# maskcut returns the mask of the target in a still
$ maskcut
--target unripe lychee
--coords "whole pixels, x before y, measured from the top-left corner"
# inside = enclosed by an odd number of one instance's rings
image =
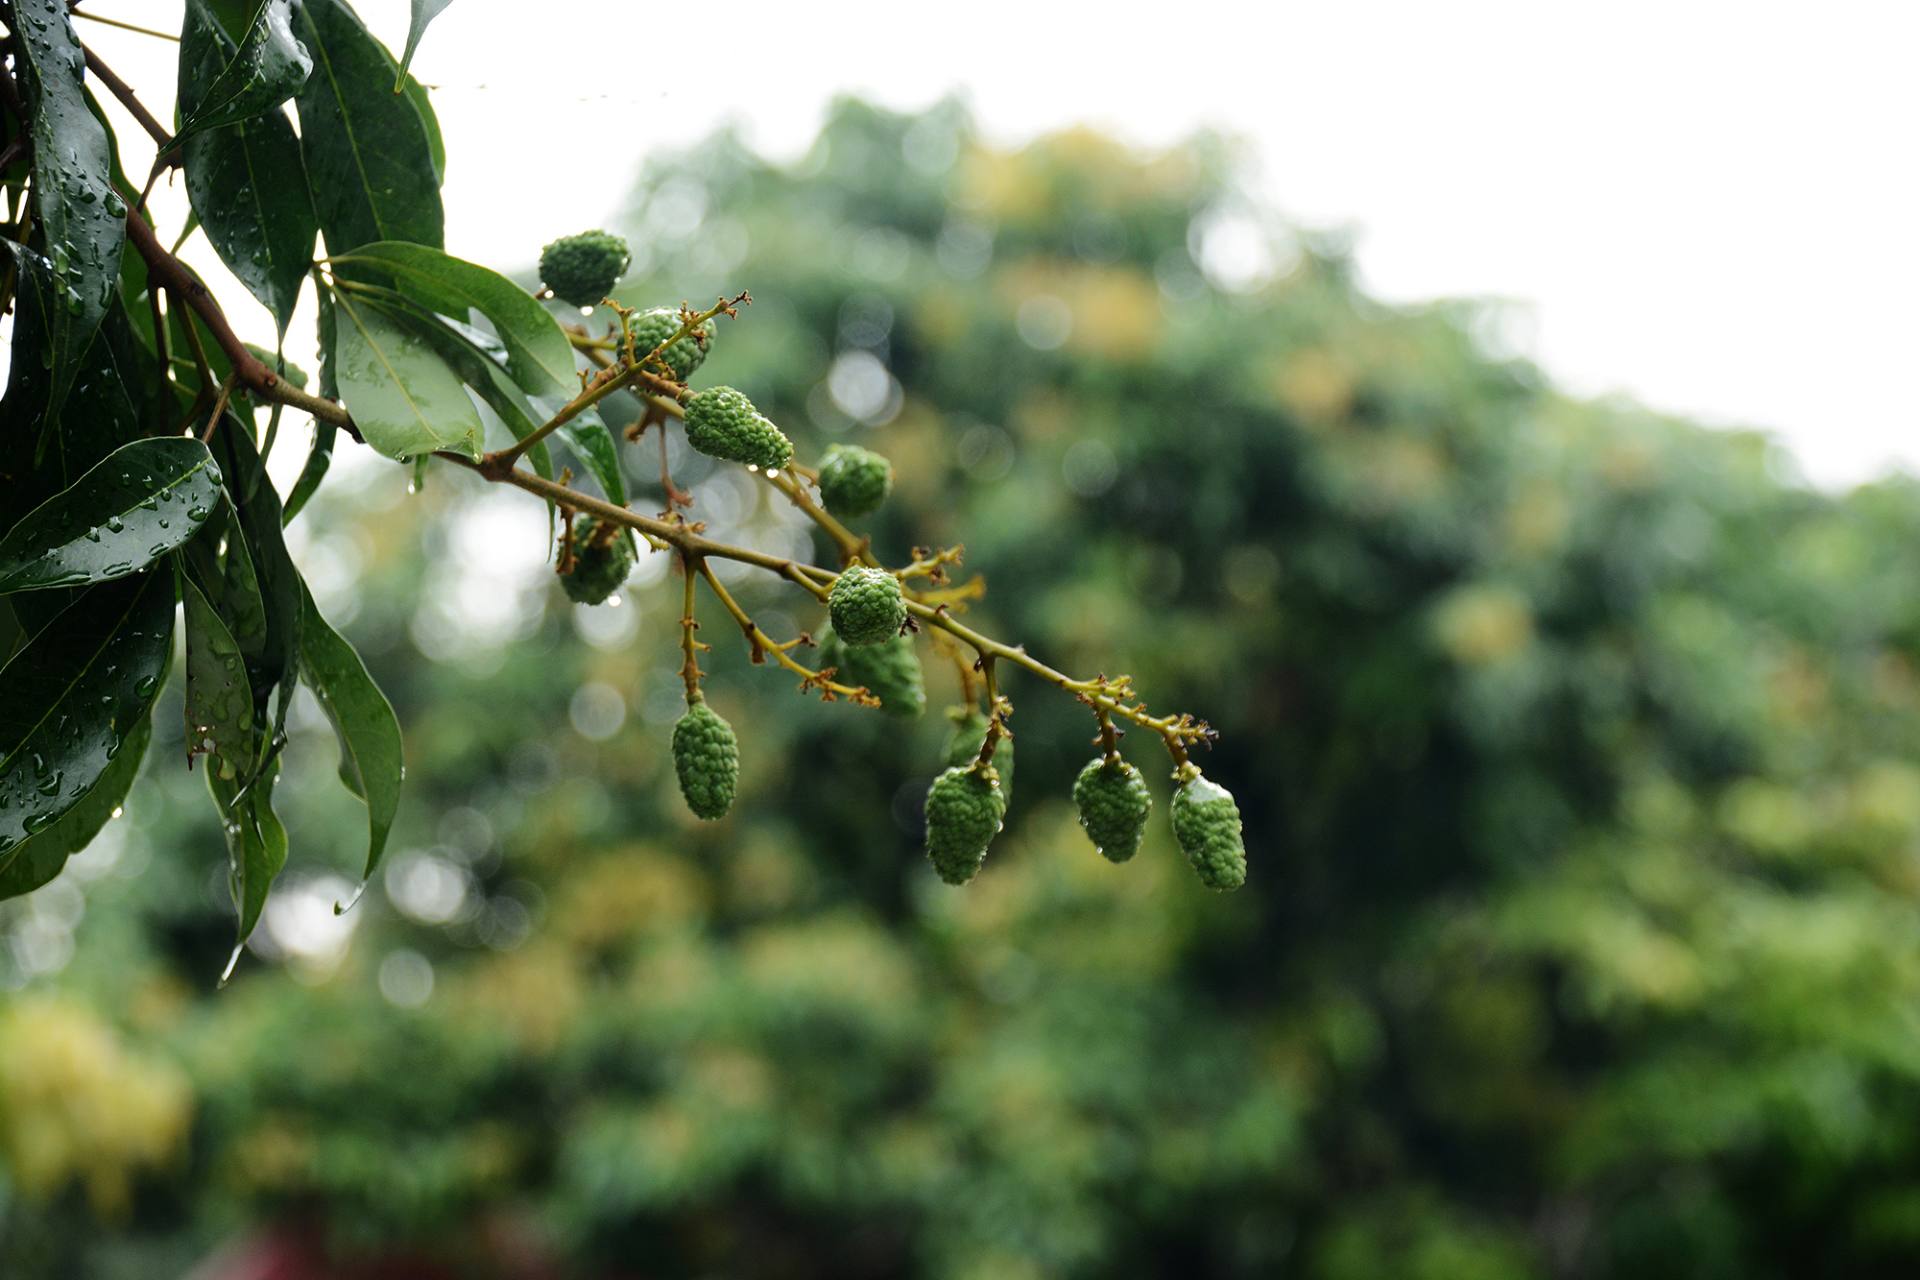
[[[691,811],[700,819],[719,819],[728,812],[735,796],[738,773],[738,753],[736,737],[729,724],[702,700],[691,705],[675,725],[670,740],[679,787]]]
[[[1005,804],[992,771],[957,766],[941,773],[931,785],[925,803],[927,856],[942,880],[951,885],[965,884],[973,878],[982,864],[991,840],[1000,827]]]
[[[976,759],[983,745],[987,726],[987,717],[975,706],[950,707],[947,713],[954,726],[942,748],[942,763],[949,767],[965,765]],[[997,740],[991,761],[998,776],[1003,799],[1010,803],[1015,758],[1014,739],[1003,733]]]
[[[793,454],[791,442],[773,423],[758,413],[749,398],[734,388],[722,386],[694,393],[685,401],[684,426],[689,444],[698,451],[709,456],[771,470],[785,466]]]
[[[539,266],[541,279],[557,298],[577,306],[593,306],[602,301],[627,268],[630,257],[627,243],[619,236],[598,229],[556,239],[543,248]]]
[[[1153,801],[1141,772],[1129,762],[1095,758],[1080,772],[1072,788],[1079,821],[1100,853],[1115,864],[1130,860],[1138,850]]]
[[[707,358],[716,331],[714,320],[708,319],[695,331],[670,344],[661,354],[661,358],[669,367],[675,380],[685,383]],[[631,328],[636,356],[642,358],[682,327],[682,316],[677,308],[654,308],[633,317]]]
[[[595,516],[583,514],[575,518],[572,527],[572,560],[566,571],[559,575],[562,587],[572,601],[585,604],[600,604],[610,597],[627,579],[635,560],[635,552],[631,537],[624,529],[605,530]]]
[[[846,645],[855,647],[879,644],[898,634],[907,616],[899,580],[885,570],[856,565],[843,570],[832,587],[828,601],[830,622],[835,632]]]
[[[1219,891],[1239,888],[1246,879],[1246,863],[1241,816],[1233,797],[1226,789],[1194,772],[1176,790],[1169,810],[1176,839],[1204,884]]]
[[[819,470],[819,487],[824,507],[833,515],[848,518],[864,516],[879,508],[890,492],[893,481],[892,465],[884,456],[859,446],[835,444],[827,450]]]
[[[898,634],[891,640],[865,647],[848,646],[829,628],[819,642],[819,666],[836,668],[835,682],[845,685],[863,686],[880,701],[882,711],[903,718],[917,717],[924,713],[926,702],[921,664],[910,635]]]

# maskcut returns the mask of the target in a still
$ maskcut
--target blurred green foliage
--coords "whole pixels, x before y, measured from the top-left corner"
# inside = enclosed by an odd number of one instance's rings
[[[788,676],[749,666],[725,617],[708,618],[710,698],[742,732],[742,798],[728,822],[701,826],[677,802],[665,738],[678,707],[673,588],[646,562],[619,609],[576,610],[541,565],[538,505],[437,472],[410,498],[400,469],[368,465],[315,501],[294,554],[397,703],[408,732],[408,794],[386,872],[345,917],[365,820],[318,768],[289,767],[281,792],[296,853],[240,978],[213,992],[229,931],[221,842],[188,792],[174,707],[125,816],[71,874],[0,914],[0,1271],[25,1278],[171,1275],[236,1239],[333,1258],[334,1274],[515,1275],[1549,1277],[1908,1275],[1920,1253],[1920,488],[1897,479],[1838,496],[1809,491],[1770,441],[1556,394],[1530,365],[1498,354],[1498,313],[1460,304],[1389,308],[1363,295],[1341,244],[1272,223],[1239,187],[1232,148],[1209,138],[1149,156],[1083,131],[997,151],[949,104],[912,117],[845,102],[800,164],[774,168],[725,135],[648,168],[623,219],[636,260],[621,297],[643,306],[751,287],[756,303],[722,331],[706,373],[747,393],[814,457],[836,439],[884,451],[898,482],[873,531],[885,554],[962,539],[992,590],[974,612],[1068,670],[1131,671],[1157,710],[1192,709],[1224,735],[1204,766],[1239,797],[1253,870],[1238,896],[1206,894],[1172,847],[1164,756],[1130,742],[1157,795],[1142,855],[1116,868],[1093,852],[1067,803],[1093,724],[1071,700],[1015,679],[1021,787],[984,872],[966,891],[939,886],[918,851],[918,806],[947,727],[793,697]],[[784,550],[808,535],[777,493],[676,448],[676,476],[716,532]],[[775,632],[821,625],[793,592],[743,577],[743,598]],[[288,754],[324,762],[332,738],[305,705]],[[626,460],[641,503],[660,500],[651,437]],[[1220,249],[1251,229],[1265,244],[1264,279]],[[951,700],[953,675],[927,655],[934,703]]]

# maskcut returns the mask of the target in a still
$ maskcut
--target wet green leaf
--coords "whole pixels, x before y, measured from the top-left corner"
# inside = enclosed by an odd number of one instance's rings
[[[86,847],[122,807],[143,760],[151,737],[151,713],[139,717],[95,785],[57,820],[0,855],[0,899],[27,893],[53,880],[71,856]]]
[[[0,592],[27,591],[105,581],[134,574],[192,537],[206,521],[220,498],[220,472],[203,444],[189,437],[138,440],[115,451],[71,486],[34,509],[0,540]]]
[[[276,757],[250,783],[221,776],[217,770],[207,770],[207,784],[220,815],[229,854],[230,887],[237,914],[237,942],[243,944],[254,929],[272,883],[286,864],[288,849],[287,832],[272,807],[272,791],[281,768]]]
[[[400,727],[390,704],[368,672],[356,651],[322,617],[308,593],[303,598],[301,674],[336,730],[341,750],[340,776],[344,784],[368,805],[369,845],[365,874],[372,874],[383,852],[397,809],[404,772]]]
[[[333,371],[346,404],[366,443],[390,458],[405,459],[444,448],[478,459],[482,448],[483,424],[460,379],[420,336],[384,310],[344,294],[337,294]]]
[[[184,158],[187,192],[212,244],[226,266],[274,315],[280,334],[285,333],[314,254],[318,225],[297,140],[285,112],[276,108],[249,120],[200,134],[185,142]]]
[[[151,705],[171,658],[174,574],[161,570],[91,587],[35,635],[0,672],[0,856],[23,839],[52,825],[93,788]]]
[[[505,349],[507,369],[519,385],[531,394],[574,394],[578,388],[575,360],[570,342],[550,313],[523,289],[500,274],[426,246],[397,242],[379,242],[362,246],[335,260],[341,263],[370,261],[398,283],[401,290],[427,307],[464,323],[476,310],[495,328]]]
[[[627,492],[616,440],[611,430],[599,416],[589,409],[562,426],[556,432],[600,486],[606,499],[616,505],[624,506],[627,501]]]
[[[175,134],[176,143],[202,132],[245,121],[270,111],[289,100],[309,78],[314,61],[291,30],[291,0],[259,0],[244,6],[231,0],[188,0],[181,38],[177,100],[181,123]]]
[[[46,345],[32,354],[49,373],[43,410],[49,423],[57,418],[78,364],[107,310],[118,280],[126,206],[112,188],[112,154],[107,132],[91,110],[83,88],[83,57],[63,0],[16,0],[8,25],[13,29],[21,92],[31,121],[35,160],[33,190],[38,235],[49,267],[44,314]]]
[[[411,97],[392,93],[398,65],[342,0],[305,0],[296,13],[295,29],[314,57],[315,71],[297,96],[302,148],[313,201],[329,253],[339,253],[378,240],[402,240],[437,246],[442,243],[443,217],[433,143],[419,108]]]
[[[417,310],[406,314],[416,331],[501,420],[516,441],[524,439],[539,427],[545,415],[538,415],[490,352],[482,349],[470,336],[456,328]],[[551,480],[553,476],[551,456],[543,440],[526,453],[537,475]]]
[[[245,661],[238,640],[190,575],[182,575],[183,620],[186,639],[185,711],[188,755],[211,753],[209,768],[227,778],[247,776],[255,754],[254,710]]]
[[[315,419],[313,424],[314,436],[307,460],[288,495],[282,517],[283,524],[289,524],[319,488],[330,466],[333,450],[337,437],[337,429],[333,423]]]

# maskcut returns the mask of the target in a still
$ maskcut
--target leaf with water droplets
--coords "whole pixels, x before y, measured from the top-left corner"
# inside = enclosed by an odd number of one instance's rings
[[[220,494],[220,472],[204,445],[192,438],[170,437],[135,441],[116,450],[64,490],[37,506],[0,540],[0,593],[40,590],[109,580],[134,573],[189,539],[202,526]]]
[[[304,85],[313,68],[313,60],[291,29],[291,0],[255,0],[248,12],[232,13],[232,4],[218,5],[205,0],[188,0],[181,41],[177,100],[182,122],[174,137],[177,142],[205,131],[249,120],[285,103]]]
[[[172,651],[173,574],[151,571],[141,575],[91,587],[48,623],[0,670],[0,857],[24,838],[50,826],[94,787],[138,721],[145,716],[165,675]],[[40,786],[57,773],[61,780],[52,796],[43,795]]]
[[[367,803],[369,823],[369,847],[365,873],[371,875],[383,852],[398,806],[404,770],[400,729],[392,707],[349,642],[332,629],[303,589],[301,675],[335,728],[341,749],[340,776],[345,786]]]
[[[475,459],[480,456],[484,426],[460,379],[408,323],[407,318],[343,293],[334,295],[337,331],[334,346],[334,373],[347,406],[366,443],[387,456],[401,460],[447,448]]]
[[[64,866],[69,857],[86,847],[122,807],[144,758],[151,734],[151,714],[140,717],[91,789],[57,819],[0,854],[0,900],[26,893],[51,881]]]
[[[188,195],[211,243],[227,267],[274,316],[280,333],[284,336],[313,258],[318,225],[295,132],[284,110],[276,108],[249,120],[199,134],[185,142],[183,158]]]
[[[186,682],[185,709],[188,756],[211,752],[209,768],[228,778],[250,775],[255,754],[254,703],[243,653],[230,628],[190,575],[182,575],[184,629],[186,637]]]
[[[229,852],[230,886],[237,913],[237,941],[243,945],[255,926],[273,880],[285,866],[288,849],[287,832],[272,807],[272,790],[281,768],[276,757],[250,782],[222,776],[218,770],[207,770],[207,785],[219,812]]]
[[[476,310],[493,326],[504,346],[507,370],[521,388],[535,395],[561,393],[570,397],[578,392],[574,354],[568,339],[550,313],[525,290],[498,273],[426,246],[397,242],[380,242],[362,246],[334,259],[341,264],[369,263],[394,279],[402,291],[425,306],[464,324]]]
[[[11,21],[21,92],[32,126],[34,173],[32,188],[39,240],[50,268],[39,302],[47,339],[47,349],[36,353],[50,371],[43,420],[56,421],[83,353],[101,322],[117,286],[127,209],[112,187],[112,154],[107,132],[89,106],[83,86],[83,57],[64,0],[16,0]]]
[[[443,238],[443,216],[433,142],[421,111],[411,95],[391,91],[399,66],[342,0],[305,0],[296,14],[296,31],[315,59],[316,70],[296,98],[301,128],[301,145],[314,202],[329,253],[340,253],[378,240],[403,240],[439,247]]]

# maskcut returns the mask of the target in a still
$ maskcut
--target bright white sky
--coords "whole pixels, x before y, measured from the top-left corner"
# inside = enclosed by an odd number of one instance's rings
[[[448,148],[448,249],[501,268],[525,264],[547,239],[607,220],[649,148],[683,146],[729,118],[772,155],[794,156],[814,133],[829,97],[850,90],[907,109],[960,89],[992,138],[1012,142],[1079,121],[1145,144],[1166,144],[1209,124],[1247,139],[1275,205],[1307,225],[1353,227],[1366,282],[1392,300],[1461,295],[1514,299],[1532,316],[1521,345],[1573,391],[1626,394],[1661,409],[1778,431],[1817,482],[1845,483],[1920,461],[1920,184],[1915,165],[1920,4],[1834,0],[1821,4],[1629,2],[1592,7],[1518,0],[1207,3],[1155,7],[975,0],[967,5],[732,3],[661,8],[613,0],[456,0],[429,31],[414,70],[435,92]],[[169,117],[174,46],[83,22],[82,36]],[[95,11],[178,30],[176,0],[88,0]],[[361,0],[360,12],[397,50],[404,38],[408,0]],[[176,226],[185,202],[177,190],[158,210]],[[248,336],[272,338],[264,313],[251,318]],[[204,242],[189,257],[213,274]]]

